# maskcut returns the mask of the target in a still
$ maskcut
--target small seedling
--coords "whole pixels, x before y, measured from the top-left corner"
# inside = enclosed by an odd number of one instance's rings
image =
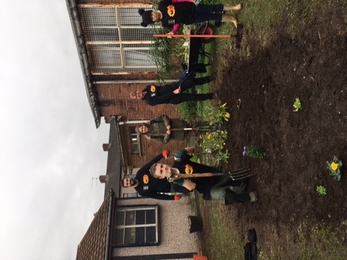
[[[321,185],[317,186],[316,190],[319,195],[321,196],[325,196],[327,193],[327,192],[325,187]]]
[[[299,98],[296,98],[294,104],[293,103],[294,110],[292,111],[297,112],[302,108],[301,106],[301,102]]]
[[[260,159],[265,157],[266,155],[267,154],[258,147],[253,145],[252,145],[246,148],[246,154],[248,157],[255,158],[260,158]]]

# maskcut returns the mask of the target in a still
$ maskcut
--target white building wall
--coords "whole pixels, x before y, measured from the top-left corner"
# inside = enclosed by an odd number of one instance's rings
[[[199,232],[190,233],[189,228],[189,222],[188,215],[197,215],[194,194],[192,194],[188,197],[184,197],[177,201],[169,201],[150,199],[147,198],[137,199],[117,200],[117,206],[130,205],[159,205],[159,238],[160,244],[157,246],[133,247],[117,248],[113,250],[113,256],[134,256],[141,255],[164,254],[191,253],[191,252],[200,253],[201,251],[201,245],[199,236]]]

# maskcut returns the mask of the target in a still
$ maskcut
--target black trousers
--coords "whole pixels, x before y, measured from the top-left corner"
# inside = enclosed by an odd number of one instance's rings
[[[170,104],[177,104],[188,101],[194,101],[194,102],[207,100],[213,98],[213,94],[212,93],[202,94],[193,94],[185,93],[181,93],[179,94],[175,94],[170,100]]]
[[[206,77],[190,79],[185,80],[181,85],[181,90],[184,91],[198,85],[202,85],[211,81],[210,76],[206,76]]]

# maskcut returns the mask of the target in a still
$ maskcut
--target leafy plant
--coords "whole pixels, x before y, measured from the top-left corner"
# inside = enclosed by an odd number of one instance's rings
[[[320,185],[318,186],[317,186],[316,190],[319,195],[324,196],[327,194],[326,188],[324,186]]]
[[[260,158],[260,159],[265,157],[266,155],[266,153],[258,147],[253,145],[252,145],[248,147],[246,147],[246,150],[245,155],[252,158]]]
[[[199,145],[202,149],[206,151],[206,150],[210,151],[214,158],[214,163],[218,163],[221,161],[227,162],[227,161],[230,156],[229,150],[223,151],[225,144],[225,142],[228,136],[227,131],[223,130],[209,130],[205,134],[201,134],[199,140]],[[200,115],[204,121],[208,122],[208,129],[212,126],[216,126],[220,125],[224,122],[229,120],[231,114],[227,110],[227,103],[221,104],[223,103],[219,102],[217,107],[209,106],[202,108],[204,109],[199,109]]]
[[[186,51],[186,47],[182,45],[185,41],[184,39],[178,38],[169,39],[165,37],[153,37],[152,42],[150,46],[150,57],[155,64],[158,70],[158,74],[156,76],[156,80],[159,82],[165,82],[165,79],[170,78],[179,75],[180,65],[184,58]],[[151,27],[151,29],[153,34],[166,34],[169,30],[166,28],[160,27],[154,24]]]
[[[182,118],[189,122],[193,120],[196,112],[196,102],[190,101],[186,102],[184,102],[180,104],[177,107],[177,111],[180,115],[181,117]]]
[[[221,161],[227,162],[228,159],[230,155],[228,150],[224,151],[223,151],[225,144],[225,142],[228,136],[227,131],[223,130],[219,130],[212,132],[208,132],[199,136],[200,142],[200,147],[204,150],[210,151],[213,154],[215,162],[213,163],[218,163]]]
[[[226,110],[228,110],[227,103],[222,104],[220,100],[217,107],[209,106],[207,108],[204,115],[203,116],[206,120],[206,121],[210,122],[210,125],[216,124],[220,124],[224,122],[225,121],[229,121],[230,115],[230,113]]]
[[[297,112],[298,112],[300,108],[301,110],[302,106],[301,108],[301,102],[299,98],[296,98],[294,104],[293,103],[294,110],[292,111]]]
[[[329,169],[331,177],[332,175],[334,179],[339,181],[341,177],[341,175],[340,168],[341,168],[343,164],[342,164],[341,160],[338,159],[338,157],[334,156],[332,161],[327,161],[327,168]]]
[[[227,163],[228,163],[228,160],[230,156],[229,150],[227,150],[224,152],[221,150],[219,150],[219,152],[218,150],[214,156],[217,163],[219,163],[221,161]]]
[[[219,150],[223,148],[225,144],[225,140],[227,139],[227,131],[223,130],[216,130],[218,131],[211,132],[207,132],[206,134],[198,136],[200,137],[200,146],[204,148],[203,149],[208,150],[215,151]]]

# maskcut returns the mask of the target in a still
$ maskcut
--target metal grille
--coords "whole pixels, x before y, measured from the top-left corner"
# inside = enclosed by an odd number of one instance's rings
[[[138,8],[123,8],[115,6],[97,7],[83,5],[79,7],[88,53],[91,61],[92,74],[114,74],[130,72],[150,72],[157,71],[155,64],[150,57],[150,49],[152,37],[152,32],[150,28],[145,28],[140,25],[142,19],[138,13]]]

